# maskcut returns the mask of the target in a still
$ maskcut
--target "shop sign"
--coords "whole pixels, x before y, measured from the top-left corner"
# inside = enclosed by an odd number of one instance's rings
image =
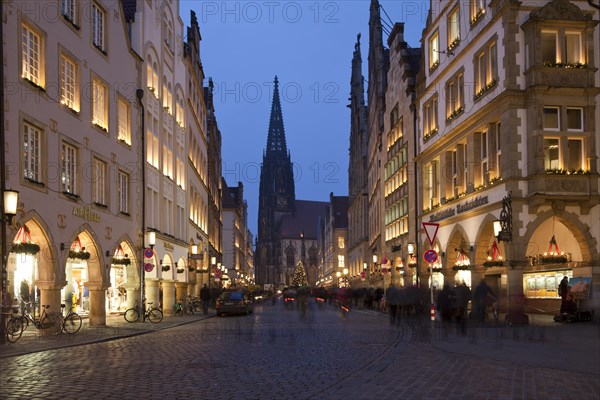
[[[87,221],[98,222],[100,222],[100,215],[90,209],[90,207],[75,207],[77,206],[73,207],[72,215],[82,218]]]
[[[478,196],[473,199],[457,205],[456,207],[450,207],[440,211],[432,214],[429,218],[429,222],[435,222],[452,217],[456,215],[479,207],[488,204],[489,202],[488,196]]]

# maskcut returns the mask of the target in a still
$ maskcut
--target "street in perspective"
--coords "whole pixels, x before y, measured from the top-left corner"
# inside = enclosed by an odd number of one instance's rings
[[[385,399],[600,400],[600,0],[275,0],[2,0],[0,10],[0,257],[0,399],[172,399],[317,400]]]
[[[255,304],[252,314],[216,316],[213,310],[191,316],[171,317],[158,324],[138,322],[132,326],[120,318],[111,319],[107,327],[95,329],[84,326],[78,337],[65,335],[50,337],[33,334],[10,346],[1,347],[0,397],[4,399],[122,398],[291,399],[388,399],[409,398],[432,399],[593,399],[600,395],[600,364],[597,325],[554,325],[552,321],[541,319],[527,326],[514,327],[469,323],[463,336],[453,324],[446,332],[440,323],[421,316],[405,315],[391,326],[388,314],[359,306],[343,312],[335,301],[322,307],[311,297],[304,312],[295,305],[289,308],[283,299]]]

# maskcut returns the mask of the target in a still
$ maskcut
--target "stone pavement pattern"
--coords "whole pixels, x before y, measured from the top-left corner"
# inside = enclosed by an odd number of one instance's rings
[[[500,331],[493,340],[473,329],[467,338],[428,331],[429,324],[413,323],[399,327],[389,327],[386,318],[375,313],[354,311],[344,319],[330,308],[324,311],[313,310],[302,320],[296,312],[270,306],[258,306],[254,315],[204,319],[147,334],[84,345],[15,356],[2,355],[0,370],[0,399],[27,398],[61,399],[68,398],[113,399],[143,398],[238,399],[506,399],[594,399],[600,397],[600,361],[595,361],[594,354],[599,354],[597,325],[550,327],[545,331],[522,331],[515,341],[514,330]],[[575,367],[547,364],[543,357],[561,352],[577,351],[586,340],[586,354],[573,354],[573,360],[579,356],[585,361]],[[564,339],[574,335],[583,338],[576,343]]]

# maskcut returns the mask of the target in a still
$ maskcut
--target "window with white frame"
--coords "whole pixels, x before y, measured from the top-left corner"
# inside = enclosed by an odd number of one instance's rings
[[[101,160],[94,158],[93,161],[93,173],[92,190],[92,194],[93,202],[99,205],[107,205],[106,198],[107,172],[107,167],[106,163]]]
[[[130,119],[130,107],[127,101],[123,98],[119,96],[118,103],[118,140],[130,145],[131,144]]]
[[[543,108],[543,129],[546,130],[556,131],[560,130],[560,107],[549,107],[547,106]]]
[[[458,43],[460,39],[460,20],[459,7],[457,6],[448,14],[447,29],[448,42],[447,45],[449,50],[452,50]]]
[[[541,53],[542,63],[552,66],[559,64],[574,65],[585,64],[585,60],[583,48],[582,35],[581,31],[565,31],[561,29],[545,29],[541,31]]]
[[[96,125],[106,131],[108,131],[108,118],[107,113],[108,107],[108,103],[107,88],[105,84],[95,77],[92,81],[92,123]]]
[[[129,183],[130,179],[128,174],[122,171],[119,171],[118,176],[118,185],[119,207],[119,213],[129,214]]]
[[[60,68],[61,92],[61,103],[74,111],[79,112],[78,84],[77,73],[77,66],[75,62],[64,54],[61,55]]]
[[[61,12],[64,18],[66,19],[73,24],[76,24],[76,15],[77,9],[76,4],[76,0],[61,0]]]
[[[437,132],[438,128],[438,99],[436,94],[428,101],[424,104],[423,111],[423,126],[424,138],[427,138]]]
[[[91,8],[92,16],[92,41],[93,45],[101,51],[106,53],[105,43],[106,25],[106,14],[104,10],[94,1]]]
[[[338,260],[338,268],[342,269],[345,268],[345,259],[344,255],[339,255],[337,256]]]
[[[152,188],[148,187],[146,190],[146,206],[147,210],[145,214],[149,227],[156,228],[158,229],[160,223],[159,218],[161,214],[161,210],[159,202],[159,195],[158,191]]]
[[[568,107],[566,108],[567,130],[570,131],[583,131],[583,108]]]
[[[63,141],[61,149],[61,184],[63,193],[76,194],[77,186],[76,187],[77,156],[77,149],[73,146],[64,142]]]
[[[543,146],[544,156],[544,166],[545,170],[554,170],[561,169],[560,156],[559,138],[544,138]]]
[[[30,26],[26,24],[22,24],[21,56],[22,58],[22,78],[26,79],[38,86],[43,87],[45,83],[43,77],[43,66],[44,62],[43,55],[42,40],[41,35]]]
[[[41,130],[34,126],[28,123],[23,123],[23,148],[24,178],[36,182],[41,182],[40,169],[41,171]]]
[[[428,45],[429,67],[430,71],[434,70],[438,66],[440,62],[439,55],[440,48],[439,47],[439,32],[437,31],[429,38]]]
[[[459,113],[464,109],[464,77],[463,73],[459,73],[453,77],[447,82],[446,87],[446,113],[447,119],[451,119]]]
[[[160,165],[160,157],[159,155],[160,151],[158,133],[158,120],[152,117],[148,111],[147,116],[148,116],[147,121],[146,143],[147,149],[147,162],[154,167],[158,169]]]

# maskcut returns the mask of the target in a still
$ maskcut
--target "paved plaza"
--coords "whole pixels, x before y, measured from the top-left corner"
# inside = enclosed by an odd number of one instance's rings
[[[0,399],[69,399],[74,398],[107,399],[151,398],[204,399],[566,399],[594,399],[600,397],[600,331],[598,325],[588,324],[558,325],[542,319],[529,326],[520,328],[470,325],[466,336],[457,335],[453,329],[446,332],[424,320],[405,320],[398,326],[390,326],[386,316],[374,311],[352,310],[344,319],[332,306],[322,310],[312,309],[302,318],[297,311],[270,305],[256,306],[255,313],[248,316],[215,316],[168,317],[156,326],[149,323],[126,324],[118,317],[110,317],[106,328],[85,328],[75,336],[41,337],[31,330],[20,342],[0,346]]]

